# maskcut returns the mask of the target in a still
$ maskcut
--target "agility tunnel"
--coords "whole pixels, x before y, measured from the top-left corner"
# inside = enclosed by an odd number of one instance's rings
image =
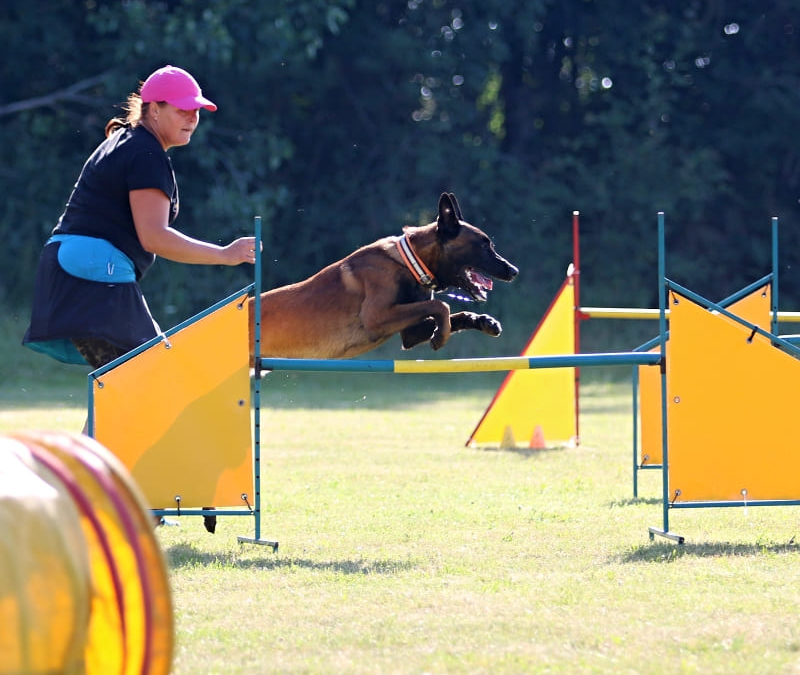
[[[165,675],[170,672],[173,649],[173,613],[165,563],[153,532],[153,521],[142,495],[124,467],[106,448],[85,436],[31,431],[0,437],[0,675],[63,673]]]

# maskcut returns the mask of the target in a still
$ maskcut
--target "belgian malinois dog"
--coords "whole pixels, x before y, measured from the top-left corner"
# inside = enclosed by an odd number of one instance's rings
[[[497,253],[489,237],[480,229],[464,221],[455,195],[444,192],[439,199],[437,220],[427,225],[403,228],[402,236],[389,236],[358,249],[343,259],[329,265],[306,280],[264,292],[261,296],[261,356],[295,358],[348,358],[373,350],[399,331],[405,350],[427,341],[435,351],[442,347],[454,332],[471,329],[497,337],[502,331],[501,323],[489,315],[463,311],[451,314],[448,304],[434,297],[435,292],[453,289],[476,301],[485,301],[494,279],[512,281],[519,270]]]

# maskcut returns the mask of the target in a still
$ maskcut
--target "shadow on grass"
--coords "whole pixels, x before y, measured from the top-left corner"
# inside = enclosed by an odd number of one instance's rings
[[[642,505],[662,505],[662,499],[658,497],[648,497],[644,498],[640,497],[632,497],[628,498],[616,500],[609,503],[609,508]]]
[[[800,553],[800,547],[793,538],[789,542],[749,543],[714,542],[710,543],[685,543],[680,545],[669,542],[656,542],[635,547],[618,558],[624,563],[653,562],[673,562],[681,558],[689,556],[703,558],[744,556],[751,557],[765,555],[792,553]]]
[[[475,446],[470,449],[485,452],[499,452],[515,454],[525,458],[533,457],[551,453],[559,452],[567,449],[567,446],[556,446],[544,448],[509,447]]]
[[[190,544],[176,544],[166,549],[166,556],[170,570],[198,566],[240,569],[259,569],[274,570],[292,568],[336,573],[346,575],[393,575],[413,569],[416,565],[410,561],[390,560],[368,560],[364,559],[323,561],[300,558],[284,558],[272,553],[255,558],[245,557],[237,552],[210,552],[202,551]]]

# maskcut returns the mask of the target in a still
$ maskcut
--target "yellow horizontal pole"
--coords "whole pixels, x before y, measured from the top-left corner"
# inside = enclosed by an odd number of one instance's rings
[[[599,307],[581,307],[577,310],[586,318],[627,319],[659,319],[659,310],[646,308],[621,308]],[[778,311],[778,322],[800,322],[800,312],[788,311]],[[669,309],[665,312],[669,317]]]
[[[655,319],[659,318],[660,311],[656,309],[620,308],[596,307],[581,307],[578,311],[588,318],[638,319]],[[667,316],[669,312],[667,309]]]
[[[454,359],[450,360],[394,360],[394,373],[430,373],[453,372],[480,372],[530,369],[530,357],[492,357],[488,358]]]

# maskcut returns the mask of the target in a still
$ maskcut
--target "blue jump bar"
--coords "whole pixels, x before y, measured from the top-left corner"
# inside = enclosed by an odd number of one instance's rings
[[[603,366],[626,365],[658,365],[661,361],[660,353],[642,352],[614,352],[610,353],[548,355],[529,357],[498,357],[440,360],[379,360],[299,359],[260,357],[261,369],[268,370],[370,372],[417,373],[474,372],[502,371],[567,367]]]

